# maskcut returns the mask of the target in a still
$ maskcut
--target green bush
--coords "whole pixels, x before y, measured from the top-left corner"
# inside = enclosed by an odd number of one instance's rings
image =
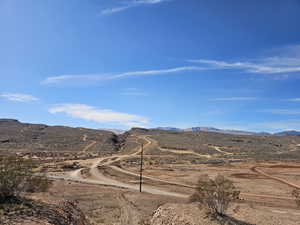
[[[215,179],[211,179],[206,175],[199,177],[195,192],[191,197],[191,202],[198,202],[202,205],[206,207],[212,215],[213,214],[224,215],[230,204],[234,200],[239,198],[240,191],[237,190],[232,181],[228,179],[221,175],[218,175]]]
[[[34,170],[37,164],[32,161],[17,157],[2,157],[0,160],[0,202],[4,202],[20,198],[24,193],[29,192],[42,192],[46,191],[49,187],[51,183],[46,177],[36,173]]]

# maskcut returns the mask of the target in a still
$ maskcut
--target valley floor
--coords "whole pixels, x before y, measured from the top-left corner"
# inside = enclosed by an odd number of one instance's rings
[[[48,176],[54,180],[54,185],[47,194],[34,194],[32,198],[54,203],[63,199],[74,200],[78,201],[80,207],[94,225],[132,225],[149,224],[155,210],[166,203],[171,203],[170,208],[174,207],[175,211],[181,208],[186,210],[193,208],[190,212],[192,216],[198,210],[196,205],[189,203],[189,197],[193,192],[199,176],[207,174],[211,177],[221,174],[232,180],[241,192],[240,199],[236,201],[230,209],[228,215],[251,224],[275,225],[279,224],[292,225],[300,224],[300,211],[297,207],[291,195],[292,190],[296,188],[300,189],[300,164],[296,162],[282,162],[278,161],[258,162],[254,160],[237,161],[233,154],[227,152],[216,146],[212,146],[216,151],[212,154],[201,153],[190,150],[184,150],[161,147],[155,139],[147,134],[130,137],[136,143],[135,147],[117,154],[89,159],[73,160],[64,161],[65,164],[81,164],[80,168],[62,171],[58,170],[48,170]],[[143,150],[144,164],[142,193],[139,192],[140,155]],[[208,160],[222,160],[226,163],[205,163]],[[87,152],[95,143],[89,143],[82,151]],[[52,168],[57,162],[47,163],[47,168]],[[228,158],[230,154],[232,159]],[[202,159],[203,163],[199,163]]]

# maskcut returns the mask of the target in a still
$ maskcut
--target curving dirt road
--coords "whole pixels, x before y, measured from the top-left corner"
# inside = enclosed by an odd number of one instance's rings
[[[96,144],[98,143],[96,141],[92,141],[92,142],[83,148],[81,152],[85,152],[89,150],[91,148]],[[88,137],[85,133],[82,138],[82,141],[86,142]]]
[[[110,178],[105,176],[101,172],[101,167],[108,167],[120,173],[136,176],[140,175],[112,165],[113,163],[139,155],[142,151],[141,147],[137,147],[132,154],[121,155],[117,155],[106,157],[99,158],[99,160],[95,161],[90,168],[90,177],[84,178],[81,173],[83,169],[79,169],[71,172],[65,175],[59,176],[49,176],[50,178],[57,179],[61,179],[83,183],[92,184],[106,185],[135,190],[139,190],[139,185],[126,183],[116,180]],[[159,189],[155,187],[148,185],[143,185],[143,192],[145,192],[153,194],[170,196],[182,198],[188,198],[189,195],[172,192],[165,190]],[[295,188],[300,188],[299,186],[291,183],[285,180],[269,175],[253,166],[252,170],[266,177],[276,180],[280,182],[288,185]],[[245,193],[241,193],[241,197],[247,197],[267,198],[288,200],[292,200],[293,198],[284,197],[269,195],[265,195]],[[168,181],[152,177],[147,176],[143,176],[144,178],[155,181],[172,185],[186,187],[194,189],[196,187],[180,183]],[[138,137],[143,139],[147,142],[144,146],[145,152],[149,146],[149,145],[153,144],[153,140],[147,136],[142,136]],[[186,151],[172,150],[171,151],[178,154],[187,154]],[[163,151],[170,151],[170,149],[166,150],[159,147],[158,148]],[[91,145],[96,143],[90,143],[87,147]],[[202,158],[204,156],[200,154]],[[194,153],[198,155],[198,153]]]
[[[106,157],[101,158],[93,164],[90,168],[90,178],[83,178],[81,174],[82,169],[75,170],[65,175],[60,176],[54,175],[56,176],[49,176],[49,178],[56,179],[60,179],[77,182],[91,184],[98,184],[130,189],[135,190],[139,190],[139,185],[129,184],[125,183],[109,178],[105,176],[99,171],[98,166],[101,170],[101,166],[108,166],[115,162],[138,155],[143,150],[139,146],[134,153],[127,155],[117,155]],[[189,197],[186,195],[163,190],[147,185],[143,185],[143,192],[145,192],[153,194],[170,196],[184,198]],[[141,137],[147,142],[144,146],[145,148],[152,143],[152,142],[145,137]]]
[[[87,151],[91,148],[96,144],[98,143],[96,141],[92,141],[92,143],[88,144],[82,151],[82,152],[86,152]]]

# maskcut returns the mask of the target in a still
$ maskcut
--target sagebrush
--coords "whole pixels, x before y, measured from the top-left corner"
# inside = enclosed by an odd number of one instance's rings
[[[0,202],[3,202],[22,197],[23,194],[27,192],[43,192],[47,190],[52,183],[44,176],[35,171],[37,166],[37,164],[31,160],[25,159],[18,157],[12,156],[7,157],[1,157],[0,160]]]
[[[229,206],[231,202],[239,198],[240,191],[235,187],[232,181],[228,179],[221,175],[218,175],[215,179],[211,179],[206,175],[199,177],[195,192],[191,197],[191,201],[200,203],[204,206],[213,214],[224,215]]]

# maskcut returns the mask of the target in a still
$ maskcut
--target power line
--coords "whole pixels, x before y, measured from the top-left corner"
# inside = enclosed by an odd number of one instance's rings
[[[140,192],[142,192],[142,177],[143,173],[142,175],[143,171],[143,152],[144,148],[143,150],[143,144],[141,144],[141,153],[140,168]]]

